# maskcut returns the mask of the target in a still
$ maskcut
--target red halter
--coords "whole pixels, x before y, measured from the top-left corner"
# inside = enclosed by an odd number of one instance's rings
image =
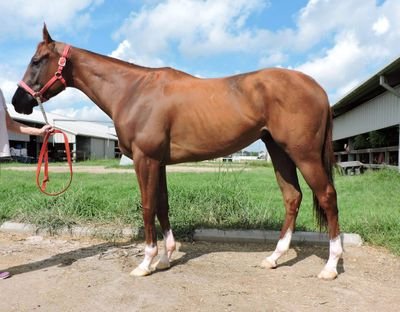
[[[71,184],[73,175],[72,166],[71,151],[70,153],[69,143],[66,134],[60,130],[54,129],[53,132],[47,132],[44,137],[42,146],[38,160],[37,168],[36,173],[36,183],[40,191],[45,194],[51,196],[55,196],[59,195],[63,193],[68,189]],[[59,133],[63,135],[65,144],[65,149],[70,175],[69,181],[68,181],[66,186],[60,191],[55,193],[50,193],[46,191],[47,183],[49,180],[48,157],[48,141],[50,137],[56,133]],[[41,184],[40,182],[40,175],[42,164],[44,162],[44,176]]]
[[[64,193],[70,185],[72,181],[72,163],[68,139],[65,133],[60,130],[54,129],[54,131],[46,133],[43,142],[38,161],[38,164],[36,174],[36,179],[37,185],[42,193],[49,195],[54,196]],[[56,193],[50,193],[46,192],[46,187],[49,180],[48,167],[48,141],[51,135],[56,133],[60,133],[64,136],[65,147],[70,173],[70,177],[69,181],[64,189]],[[62,77],[62,72],[66,64],[68,54],[70,50],[70,45],[65,45],[62,55],[58,61],[58,68],[54,75],[39,91],[35,91],[30,87],[22,80],[17,84],[34,97],[37,101],[42,111],[45,122],[48,124],[47,118],[43,108],[42,103],[48,100],[48,99],[44,97],[44,93],[57,81],[60,81],[63,85],[65,90],[67,86],[66,82],[63,76]],[[44,160],[44,177],[41,185],[39,179],[40,177],[41,167]]]
[[[41,102],[44,102],[48,100],[48,99],[44,97],[44,93],[57,81],[59,81],[63,84],[64,88],[64,90],[67,86],[66,82],[63,76],[62,77],[62,72],[66,64],[68,54],[70,49],[70,45],[65,45],[62,55],[59,59],[58,62],[58,68],[54,75],[39,91],[35,91],[30,87],[22,80],[17,84],[21,87],[35,98],[39,98]]]

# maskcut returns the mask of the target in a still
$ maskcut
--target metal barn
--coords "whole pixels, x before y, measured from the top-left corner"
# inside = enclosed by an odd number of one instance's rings
[[[65,132],[68,138],[73,159],[77,161],[89,159],[106,159],[118,157],[118,141],[114,127],[96,122],[74,120],[55,114],[47,113],[47,117],[51,125]],[[35,162],[39,154],[42,141],[41,137],[17,134],[9,132],[10,147],[12,157],[19,160],[27,162]],[[31,126],[42,127],[45,123],[41,112],[36,110],[30,115],[17,114],[11,105],[7,105],[11,117],[20,122]],[[65,148],[63,138],[61,134],[55,134],[49,141],[49,157],[55,160],[61,160],[65,158]]]
[[[339,162],[358,161],[367,164],[371,167],[378,167],[387,166],[400,169],[399,159],[400,151],[400,136],[399,132],[400,124],[400,58],[398,58],[352,91],[340,100],[332,107],[333,111],[333,135],[335,155]]]

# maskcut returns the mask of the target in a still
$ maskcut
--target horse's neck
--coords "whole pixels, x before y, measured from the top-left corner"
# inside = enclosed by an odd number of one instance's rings
[[[128,88],[132,89],[132,85],[137,81],[142,79],[149,72],[144,68],[126,63],[107,57],[76,48],[74,48],[72,57],[73,67],[73,86],[84,93],[101,109],[110,117],[113,118],[114,112],[118,110],[118,103],[122,102],[124,96],[126,96],[124,89]]]

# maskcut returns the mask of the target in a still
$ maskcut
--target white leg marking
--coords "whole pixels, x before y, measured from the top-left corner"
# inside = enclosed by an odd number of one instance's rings
[[[264,259],[261,265],[262,267],[269,268],[276,268],[277,264],[277,260],[286,252],[288,251],[292,237],[292,230],[288,229],[283,238],[278,241],[276,248],[272,255]]]
[[[145,250],[145,254],[144,259],[138,267],[133,270],[130,274],[130,275],[137,276],[145,276],[151,274],[151,264],[155,256],[157,255],[158,251],[157,245],[153,246],[149,245],[146,245]]]
[[[325,266],[318,276],[318,278],[324,279],[327,280],[331,280],[336,278],[338,274],[337,271],[337,264],[343,253],[341,238],[339,234],[337,237],[331,240],[330,239],[329,258]]]
[[[176,247],[176,245],[172,230],[168,230],[164,235],[164,251],[159,260],[156,266],[157,269],[161,270],[168,269],[170,266],[170,262],[172,254]]]

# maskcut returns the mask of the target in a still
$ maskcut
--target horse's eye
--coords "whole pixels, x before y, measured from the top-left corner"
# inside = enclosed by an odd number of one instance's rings
[[[31,65],[35,66],[39,64],[41,60],[38,58],[33,58],[31,61]]]

